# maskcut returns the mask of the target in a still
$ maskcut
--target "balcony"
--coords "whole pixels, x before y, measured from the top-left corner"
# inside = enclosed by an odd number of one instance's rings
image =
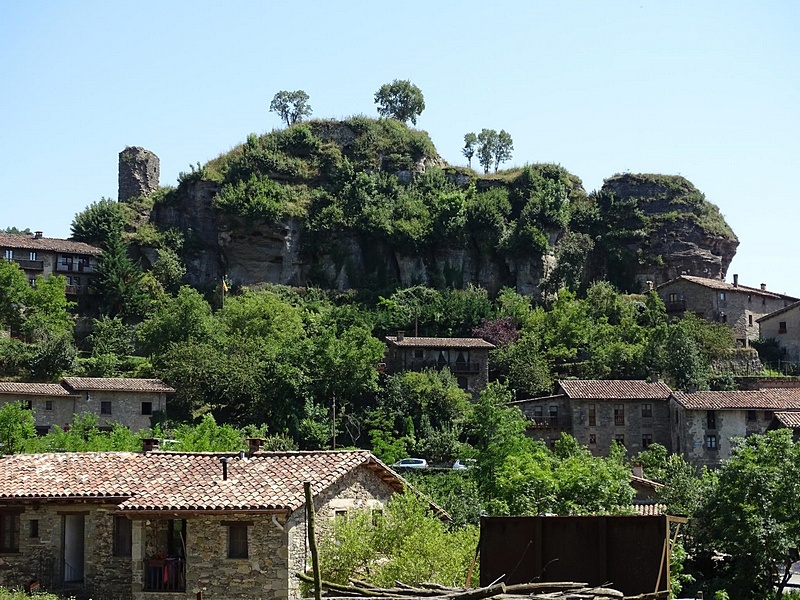
[[[686,300],[672,300],[665,303],[666,311],[669,313],[686,312]]]
[[[144,591],[149,592],[185,592],[186,588],[185,571],[185,560],[177,557],[168,557],[166,558],[152,558],[144,560],[144,571],[145,575],[144,586]]]
[[[478,374],[481,370],[481,363],[473,362],[459,362],[447,363],[430,360],[412,360],[407,367],[411,370],[419,371],[423,369],[433,369],[440,370],[447,368],[454,374]]]
[[[529,419],[528,428],[540,429],[544,429],[559,428],[559,423],[558,416],[534,416]]]
[[[71,263],[58,262],[56,265],[56,272],[73,273],[93,273],[93,266],[88,263]]]
[[[28,260],[16,259],[15,261],[22,269],[27,270],[44,271],[44,262],[40,260]]]
[[[82,293],[82,286],[68,285],[66,286],[65,287],[65,294],[68,295],[77,295],[81,293]]]

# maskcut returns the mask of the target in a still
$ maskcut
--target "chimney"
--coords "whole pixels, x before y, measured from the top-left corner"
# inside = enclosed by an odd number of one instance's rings
[[[155,438],[143,438],[142,441],[142,452],[150,452],[156,450],[158,450],[159,446],[159,440]]]
[[[652,280],[648,280],[646,283],[648,292],[649,292],[653,291],[654,287],[654,283]]]
[[[396,341],[398,342],[402,342],[404,339],[404,331],[398,331],[397,334]]]
[[[224,482],[228,479],[228,457],[224,457],[220,459],[220,461],[222,465],[222,476]]]
[[[632,473],[634,477],[643,478],[644,478],[643,469],[643,467],[641,463],[636,461],[632,463]]]
[[[760,285],[760,289],[763,291],[766,291],[766,285],[765,283],[761,283]]]
[[[651,371],[650,374],[650,382],[653,383],[658,383],[660,379],[660,376],[658,371]]]
[[[248,454],[252,455],[260,451],[261,451],[265,440],[262,438],[248,438],[247,443],[248,441]]]
[[[734,287],[738,287],[739,285],[739,278],[738,274],[734,274],[733,277],[733,285]]]
[[[41,239],[43,236],[43,232],[41,231],[35,231],[34,234],[34,239]]]

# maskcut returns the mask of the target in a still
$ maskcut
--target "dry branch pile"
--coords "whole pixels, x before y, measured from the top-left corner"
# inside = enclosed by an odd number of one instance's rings
[[[326,592],[324,596],[327,600],[351,600],[358,598],[369,600],[479,600],[487,599],[500,600],[523,600],[527,598],[540,600],[666,600],[667,592],[625,598],[622,592],[608,587],[592,587],[580,582],[545,582],[507,585],[500,583],[481,588],[457,588],[425,583],[414,586],[396,582],[394,587],[383,588],[351,578],[349,586],[321,580],[321,587]],[[314,583],[313,577],[298,573],[297,577],[306,582]]]

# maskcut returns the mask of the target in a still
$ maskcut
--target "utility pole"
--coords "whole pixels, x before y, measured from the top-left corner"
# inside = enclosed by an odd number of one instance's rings
[[[332,401],[332,449],[336,450],[336,397],[334,392],[332,396],[333,400]]]

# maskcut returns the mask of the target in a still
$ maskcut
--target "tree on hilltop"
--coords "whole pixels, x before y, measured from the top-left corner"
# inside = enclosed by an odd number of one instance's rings
[[[283,90],[275,94],[270,105],[270,112],[274,112],[278,113],[282,120],[286,123],[287,127],[301,121],[305,117],[312,113],[312,107],[308,104],[309,96],[304,90],[298,90],[291,92]]]
[[[483,167],[485,173],[488,173],[491,166],[494,165],[494,171],[497,172],[500,163],[510,160],[512,156],[513,146],[513,141],[509,133],[504,130],[498,131],[491,129],[484,129],[477,136],[477,141],[478,147],[477,151],[479,162]]]
[[[478,144],[478,139],[475,133],[471,132],[464,135],[464,146],[462,149],[463,154],[468,160],[469,167],[471,168],[471,160],[475,153],[477,144]]]
[[[411,121],[415,126],[417,117],[422,113],[425,108],[424,97],[420,88],[413,84],[408,80],[395,80],[390,84],[383,84],[375,94],[374,99],[379,115],[395,119],[402,122]]]

